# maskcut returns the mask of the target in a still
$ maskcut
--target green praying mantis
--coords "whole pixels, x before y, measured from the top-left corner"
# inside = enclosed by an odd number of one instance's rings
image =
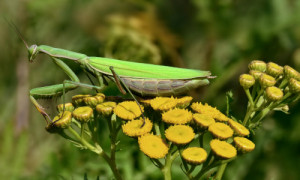
[[[36,44],[29,46],[17,29],[17,33],[24,43],[28,51],[29,62],[33,62],[37,55],[41,53],[48,55],[53,61],[56,64],[69,76],[70,80],[65,80],[60,84],[51,85],[43,87],[38,87],[30,90],[30,99],[37,109],[44,117],[47,123],[52,121],[51,119],[44,109],[37,101],[38,99],[49,98],[56,96],[64,95],[65,93],[74,89],[80,86],[101,91],[106,84],[108,79],[114,81],[121,93],[126,94],[127,91],[130,94],[140,107],[139,103],[133,94],[143,97],[167,96],[184,94],[196,87],[209,84],[209,78],[214,78],[209,71],[205,71],[165,66],[131,62],[101,57],[90,57],[84,54],[78,53],[63,49],[51,47],[46,45],[36,45]],[[89,75],[95,77],[99,85],[82,83],[73,71],[64,61],[73,61],[78,64],[81,68],[88,76],[91,81]]]

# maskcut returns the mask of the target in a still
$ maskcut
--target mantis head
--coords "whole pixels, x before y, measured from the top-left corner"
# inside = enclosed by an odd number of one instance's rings
[[[32,46],[28,47],[28,56],[29,62],[33,62],[33,60],[37,57],[35,56],[39,53],[39,49],[38,46],[34,44],[35,45],[30,45]]]

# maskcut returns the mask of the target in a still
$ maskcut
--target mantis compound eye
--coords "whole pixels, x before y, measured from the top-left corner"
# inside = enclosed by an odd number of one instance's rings
[[[30,62],[34,62],[33,61],[38,53],[39,52],[38,47],[37,45],[31,45],[28,49],[28,54],[29,52],[28,57]]]

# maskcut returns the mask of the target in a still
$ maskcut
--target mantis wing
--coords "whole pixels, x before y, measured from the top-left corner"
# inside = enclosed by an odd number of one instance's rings
[[[107,58],[93,57],[89,57],[89,63],[93,69],[100,72],[111,76],[112,74],[109,68],[111,66],[113,66],[115,71],[121,77],[131,77],[145,79],[143,78],[164,79],[202,79],[207,77],[211,75],[210,71],[205,71],[190,69],[181,68],[150,64],[131,62]]]

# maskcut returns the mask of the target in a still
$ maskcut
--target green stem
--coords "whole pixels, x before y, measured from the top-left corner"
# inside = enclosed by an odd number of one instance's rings
[[[254,104],[253,99],[250,93],[249,89],[244,89],[245,92],[247,96],[250,103],[250,107],[251,105],[253,108]]]
[[[220,166],[217,172],[215,180],[221,180],[225,170],[228,163],[225,163],[221,165]]]
[[[171,174],[171,167],[173,162],[179,154],[179,153],[177,150],[176,153],[175,152],[172,156],[171,153],[168,153],[165,161],[165,166],[161,169],[163,173],[164,177],[164,180],[170,180],[172,179]]]
[[[83,138],[70,126],[69,125],[68,129],[83,145],[90,150],[98,154],[101,154],[103,152],[102,148],[96,148],[92,145],[89,143]]]
[[[122,178],[116,166],[115,160],[114,162],[111,158],[109,158],[107,154],[103,151],[100,155],[109,165],[113,173],[115,178],[117,179],[115,180],[122,180]]]

